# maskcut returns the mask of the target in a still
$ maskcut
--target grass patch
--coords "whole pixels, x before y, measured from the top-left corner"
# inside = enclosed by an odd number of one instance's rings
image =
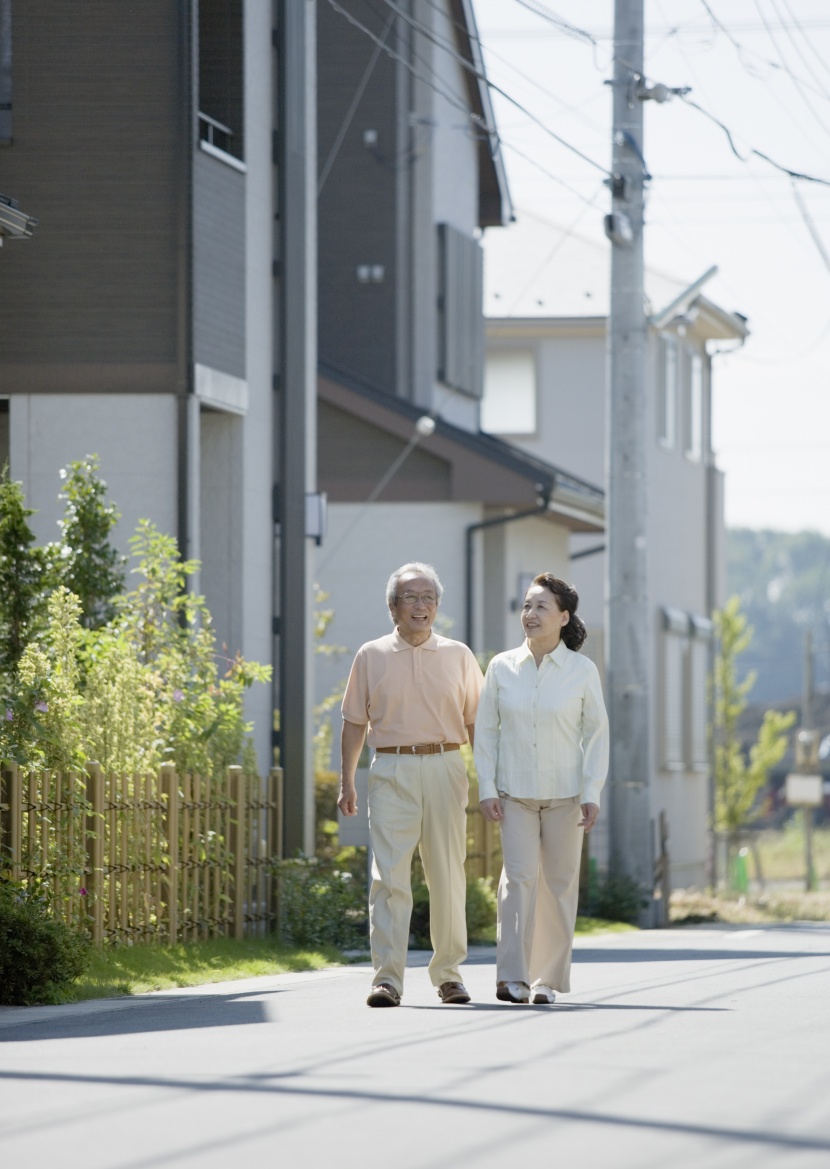
[[[316,970],[344,963],[343,955],[331,948],[303,949],[280,944],[272,937],[237,940],[222,938],[173,946],[144,944],[106,947],[94,950],[86,973],[68,988],[64,1001],[69,1002],[144,993],[153,991],[298,971]]]
[[[803,880],[805,873],[805,847],[803,815],[796,813],[781,830],[763,830],[753,834],[753,847],[748,858],[750,873],[756,880],[774,881],[789,880]],[[830,828],[818,827],[813,830],[812,846],[813,862],[817,878],[821,881],[830,879]]]
[[[779,922],[810,921],[830,921],[830,892],[781,892],[743,896],[715,896],[710,893],[690,889],[673,891],[671,898],[670,913],[672,925],[715,923],[742,924],[769,924]]]
[[[596,918],[577,916],[575,934],[579,936],[596,935],[614,933],[636,932],[638,927],[627,923]]]
[[[241,941],[221,938],[172,946],[144,944],[105,947],[93,950],[88,968],[84,975],[69,987],[63,997],[65,1002],[140,994],[147,992],[284,973],[322,969],[347,963],[349,957],[332,948],[302,949],[279,944],[273,937],[245,939]],[[576,935],[584,935],[630,931],[636,927],[579,916],[576,925]],[[491,937],[485,935],[475,939],[478,944],[495,943],[495,925]],[[369,957],[361,951],[359,958]]]

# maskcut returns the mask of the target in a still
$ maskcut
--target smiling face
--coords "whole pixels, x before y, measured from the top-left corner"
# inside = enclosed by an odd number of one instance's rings
[[[407,640],[414,637],[426,641],[437,613],[437,595],[434,583],[427,577],[415,574],[406,574],[398,579],[395,601],[389,606],[393,619],[401,635]]]
[[[551,649],[559,642],[562,628],[569,622],[568,610],[562,610],[559,606],[557,597],[547,588],[541,585],[533,585],[528,589],[521,614],[522,625],[526,636],[529,640],[550,643]]]

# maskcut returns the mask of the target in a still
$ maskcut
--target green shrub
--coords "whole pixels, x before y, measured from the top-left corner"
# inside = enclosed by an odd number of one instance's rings
[[[28,1005],[60,1002],[62,990],[85,971],[91,943],[85,934],[52,917],[45,902],[4,880],[0,885],[0,1005]]]
[[[492,877],[482,878],[467,877],[466,886],[466,915],[468,939],[472,943],[479,939],[489,939],[496,922],[497,901]],[[422,876],[416,875],[413,881],[413,907],[410,928],[411,943],[417,948],[431,948],[430,936],[429,893]]]
[[[279,939],[289,944],[306,948],[327,945],[342,949],[353,947],[365,939],[368,917],[366,885],[346,869],[339,869],[314,857],[300,856],[294,859],[280,861],[276,866],[279,888]]]
[[[647,904],[639,883],[633,878],[625,874],[609,870],[597,882],[588,909],[590,916],[609,921],[615,921],[636,924],[641,909]]]

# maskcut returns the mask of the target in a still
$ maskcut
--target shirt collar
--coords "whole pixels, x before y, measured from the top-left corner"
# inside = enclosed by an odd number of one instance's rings
[[[543,660],[550,659],[558,666],[563,666],[569,650],[562,639],[555,649],[544,656]],[[533,660],[533,656],[526,639],[523,644],[519,647],[520,661],[523,662],[528,659]]]
[[[394,652],[419,650],[436,651],[439,647],[438,639],[431,628],[429,638],[421,645],[416,647],[412,645],[401,636],[396,626],[392,634],[392,648]]]

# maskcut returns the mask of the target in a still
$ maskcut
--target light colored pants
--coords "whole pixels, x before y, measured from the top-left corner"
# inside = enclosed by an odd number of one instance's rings
[[[381,754],[374,757],[369,775],[368,802],[373,862],[369,900],[370,938],[375,983],[390,983],[402,994],[412,908],[411,861],[418,846],[430,895],[430,935],[434,953],[428,969],[433,986],[447,981],[460,981],[459,967],[467,953],[465,856],[468,783],[462,754],[458,750],[443,754],[416,756]]]
[[[572,947],[578,900],[580,858],[584,833],[578,826],[581,810],[579,796],[550,800],[527,800],[501,796],[505,819],[500,822],[504,865],[498,890],[497,977],[498,981],[517,981],[548,986],[559,992],[569,992]]]

